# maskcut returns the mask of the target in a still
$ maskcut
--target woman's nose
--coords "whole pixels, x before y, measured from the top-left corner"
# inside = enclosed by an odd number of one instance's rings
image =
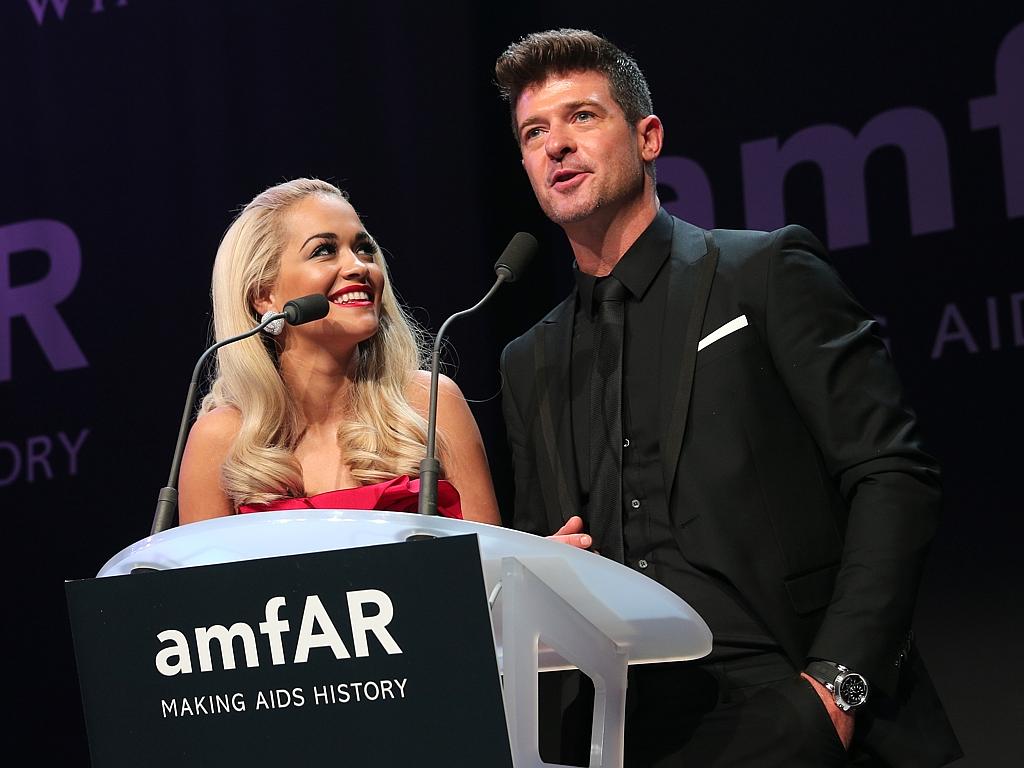
[[[345,278],[352,280],[360,279],[366,276],[368,272],[368,265],[359,255],[353,252],[349,252],[346,258],[342,259],[341,270]]]

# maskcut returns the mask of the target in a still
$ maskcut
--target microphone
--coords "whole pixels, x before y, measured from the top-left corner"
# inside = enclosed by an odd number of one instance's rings
[[[539,247],[536,238],[529,233],[519,232],[510,241],[493,268],[498,278],[483,298],[471,308],[453,314],[442,324],[436,336],[432,354],[426,451],[426,455],[420,464],[418,511],[420,515],[437,516],[437,493],[440,464],[435,455],[440,346],[445,332],[452,321],[475,311],[488,301],[503,282],[513,282],[522,274]]]
[[[266,315],[257,326],[243,333],[216,343],[203,352],[195,366],[187,395],[167,485],[159,491],[157,503],[150,534],[153,535],[169,528],[174,524],[177,511],[178,492],[177,488],[181,462],[187,437],[191,423],[198,382],[204,364],[209,356],[220,348],[254,335],[276,320],[283,318],[290,325],[299,325],[322,319],[329,313],[330,303],[323,294],[312,294],[286,302],[282,312]]]
[[[519,232],[511,240],[495,264],[494,269],[499,278],[504,275],[504,282],[514,282],[526,268],[538,249],[538,243],[535,237],[528,233]]]
[[[312,294],[288,301],[283,307],[283,314],[288,325],[300,325],[322,319],[327,316],[330,306],[328,299],[323,294]],[[254,330],[258,330],[263,327],[261,323],[261,327]]]

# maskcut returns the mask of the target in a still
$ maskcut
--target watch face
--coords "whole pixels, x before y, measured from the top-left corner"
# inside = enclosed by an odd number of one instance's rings
[[[866,680],[860,674],[854,673],[849,673],[844,676],[839,686],[839,692],[840,696],[847,705],[851,707],[855,707],[861,704],[866,700],[868,692],[868,688]]]

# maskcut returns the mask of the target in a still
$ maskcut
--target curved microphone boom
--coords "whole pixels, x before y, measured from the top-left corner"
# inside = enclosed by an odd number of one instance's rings
[[[419,473],[420,486],[418,504],[418,513],[424,515],[437,515],[437,493],[440,465],[436,457],[436,426],[440,348],[444,334],[452,321],[473,312],[487,302],[503,282],[514,282],[522,273],[538,249],[538,241],[529,233],[519,232],[510,241],[496,263],[494,268],[497,278],[487,294],[476,304],[470,308],[451,315],[441,326],[436,336],[432,355],[427,432],[426,455],[420,464]]]
[[[173,526],[176,517],[178,496],[177,486],[184,447],[191,423],[198,382],[204,364],[209,356],[220,348],[254,335],[276,320],[283,318],[290,325],[299,325],[321,319],[328,314],[331,305],[323,294],[312,294],[286,302],[282,312],[269,314],[255,327],[243,333],[216,343],[205,350],[195,365],[186,400],[167,485],[159,491],[157,504],[151,529],[151,536]]]

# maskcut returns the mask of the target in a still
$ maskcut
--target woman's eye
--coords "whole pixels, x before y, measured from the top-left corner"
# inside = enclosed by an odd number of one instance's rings
[[[336,251],[336,246],[332,243],[324,243],[315,248],[311,254],[312,258],[333,256]]]
[[[356,246],[356,252],[372,257],[376,256],[378,249],[375,243],[371,241],[364,241]]]

